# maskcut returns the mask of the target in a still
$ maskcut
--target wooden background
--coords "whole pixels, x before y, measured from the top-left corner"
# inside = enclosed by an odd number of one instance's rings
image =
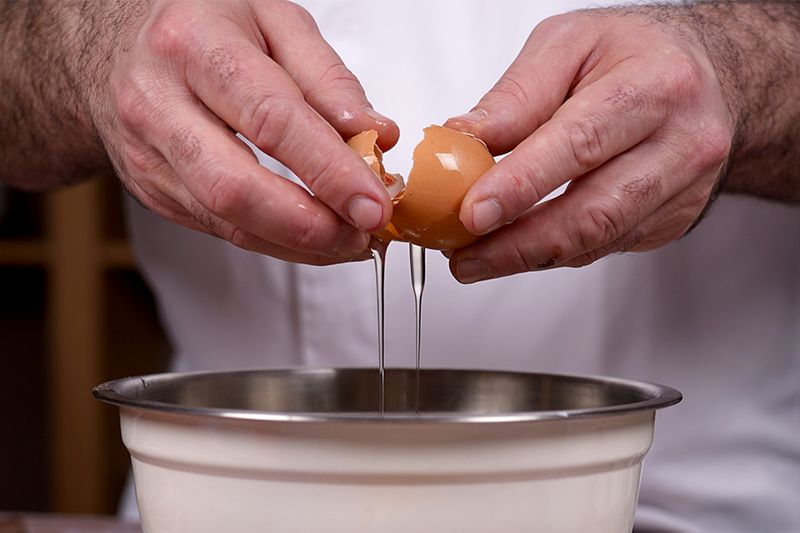
[[[169,347],[159,327],[153,298],[139,274],[125,237],[122,195],[114,178],[98,176],[80,185],[44,195],[4,190],[5,206],[0,215],[0,510],[82,513],[113,513],[130,463],[120,440],[116,410],[92,399],[91,388],[104,380],[166,369]]]

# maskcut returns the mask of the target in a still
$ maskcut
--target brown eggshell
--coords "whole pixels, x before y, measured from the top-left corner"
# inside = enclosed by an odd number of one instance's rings
[[[424,129],[424,138],[415,148],[413,166],[408,178],[408,184],[395,207],[392,222],[403,239],[426,248],[445,250],[459,248],[470,244],[479,238],[466,230],[459,220],[459,213],[462,201],[469,188],[488,170],[494,165],[495,161],[483,142],[470,135],[440,126],[431,126]]]
[[[367,130],[356,135],[347,141],[347,144],[359,155],[363,158],[377,176],[382,177],[385,171],[382,162],[382,153],[377,146],[378,133],[374,130]]]
[[[378,133],[374,130],[368,130],[358,134],[347,141],[347,144],[362,157],[376,175],[382,182],[391,196],[395,196],[400,193],[404,185],[401,176],[386,173],[383,164],[383,154],[377,145]],[[400,235],[391,222],[383,229],[372,234],[382,240],[388,242],[394,240],[400,239]]]

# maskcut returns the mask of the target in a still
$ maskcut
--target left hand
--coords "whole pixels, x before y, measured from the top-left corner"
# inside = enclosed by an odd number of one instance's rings
[[[469,114],[447,121],[447,126],[474,134],[485,141],[494,155],[514,150],[483,176],[466,195],[460,213],[461,222],[474,234],[492,234],[451,255],[451,271],[463,283],[561,266],[581,267],[614,252],[653,250],[681,237],[698,221],[718,187],[733,142],[735,121],[724,97],[722,88],[705,48],[688,30],[680,31],[671,23],[651,19],[639,12],[604,10],[560,15],[544,21],[532,33],[516,61]],[[569,181],[566,193],[546,202],[538,202]]]

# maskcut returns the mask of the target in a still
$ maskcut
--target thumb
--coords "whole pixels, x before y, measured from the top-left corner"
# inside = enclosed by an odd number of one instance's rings
[[[591,52],[570,38],[571,33],[563,17],[553,17],[543,22],[534,29],[516,59],[500,79],[469,113],[447,120],[444,126],[472,134],[484,141],[495,156],[512,150],[552,116],[566,99],[581,69]]]

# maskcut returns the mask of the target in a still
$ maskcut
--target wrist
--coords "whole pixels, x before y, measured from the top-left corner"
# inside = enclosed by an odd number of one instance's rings
[[[56,0],[47,0],[48,8],[57,13],[59,22],[57,47],[63,51],[63,61],[55,68],[60,68],[64,78],[70,106],[80,134],[89,145],[100,146],[98,131],[98,105],[107,84],[108,72],[112,60],[108,34],[110,29],[100,22],[106,18],[106,12],[109,8],[103,0],[88,0],[83,2]]]
[[[735,125],[735,136],[727,173],[725,192],[752,194],[782,201],[799,201],[800,197],[797,144],[800,140],[800,108],[794,95],[800,78],[800,49],[796,44],[800,38],[800,4],[796,2],[766,1],[737,2],[720,1],[696,4],[688,9],[689,20],[714,66]]]

